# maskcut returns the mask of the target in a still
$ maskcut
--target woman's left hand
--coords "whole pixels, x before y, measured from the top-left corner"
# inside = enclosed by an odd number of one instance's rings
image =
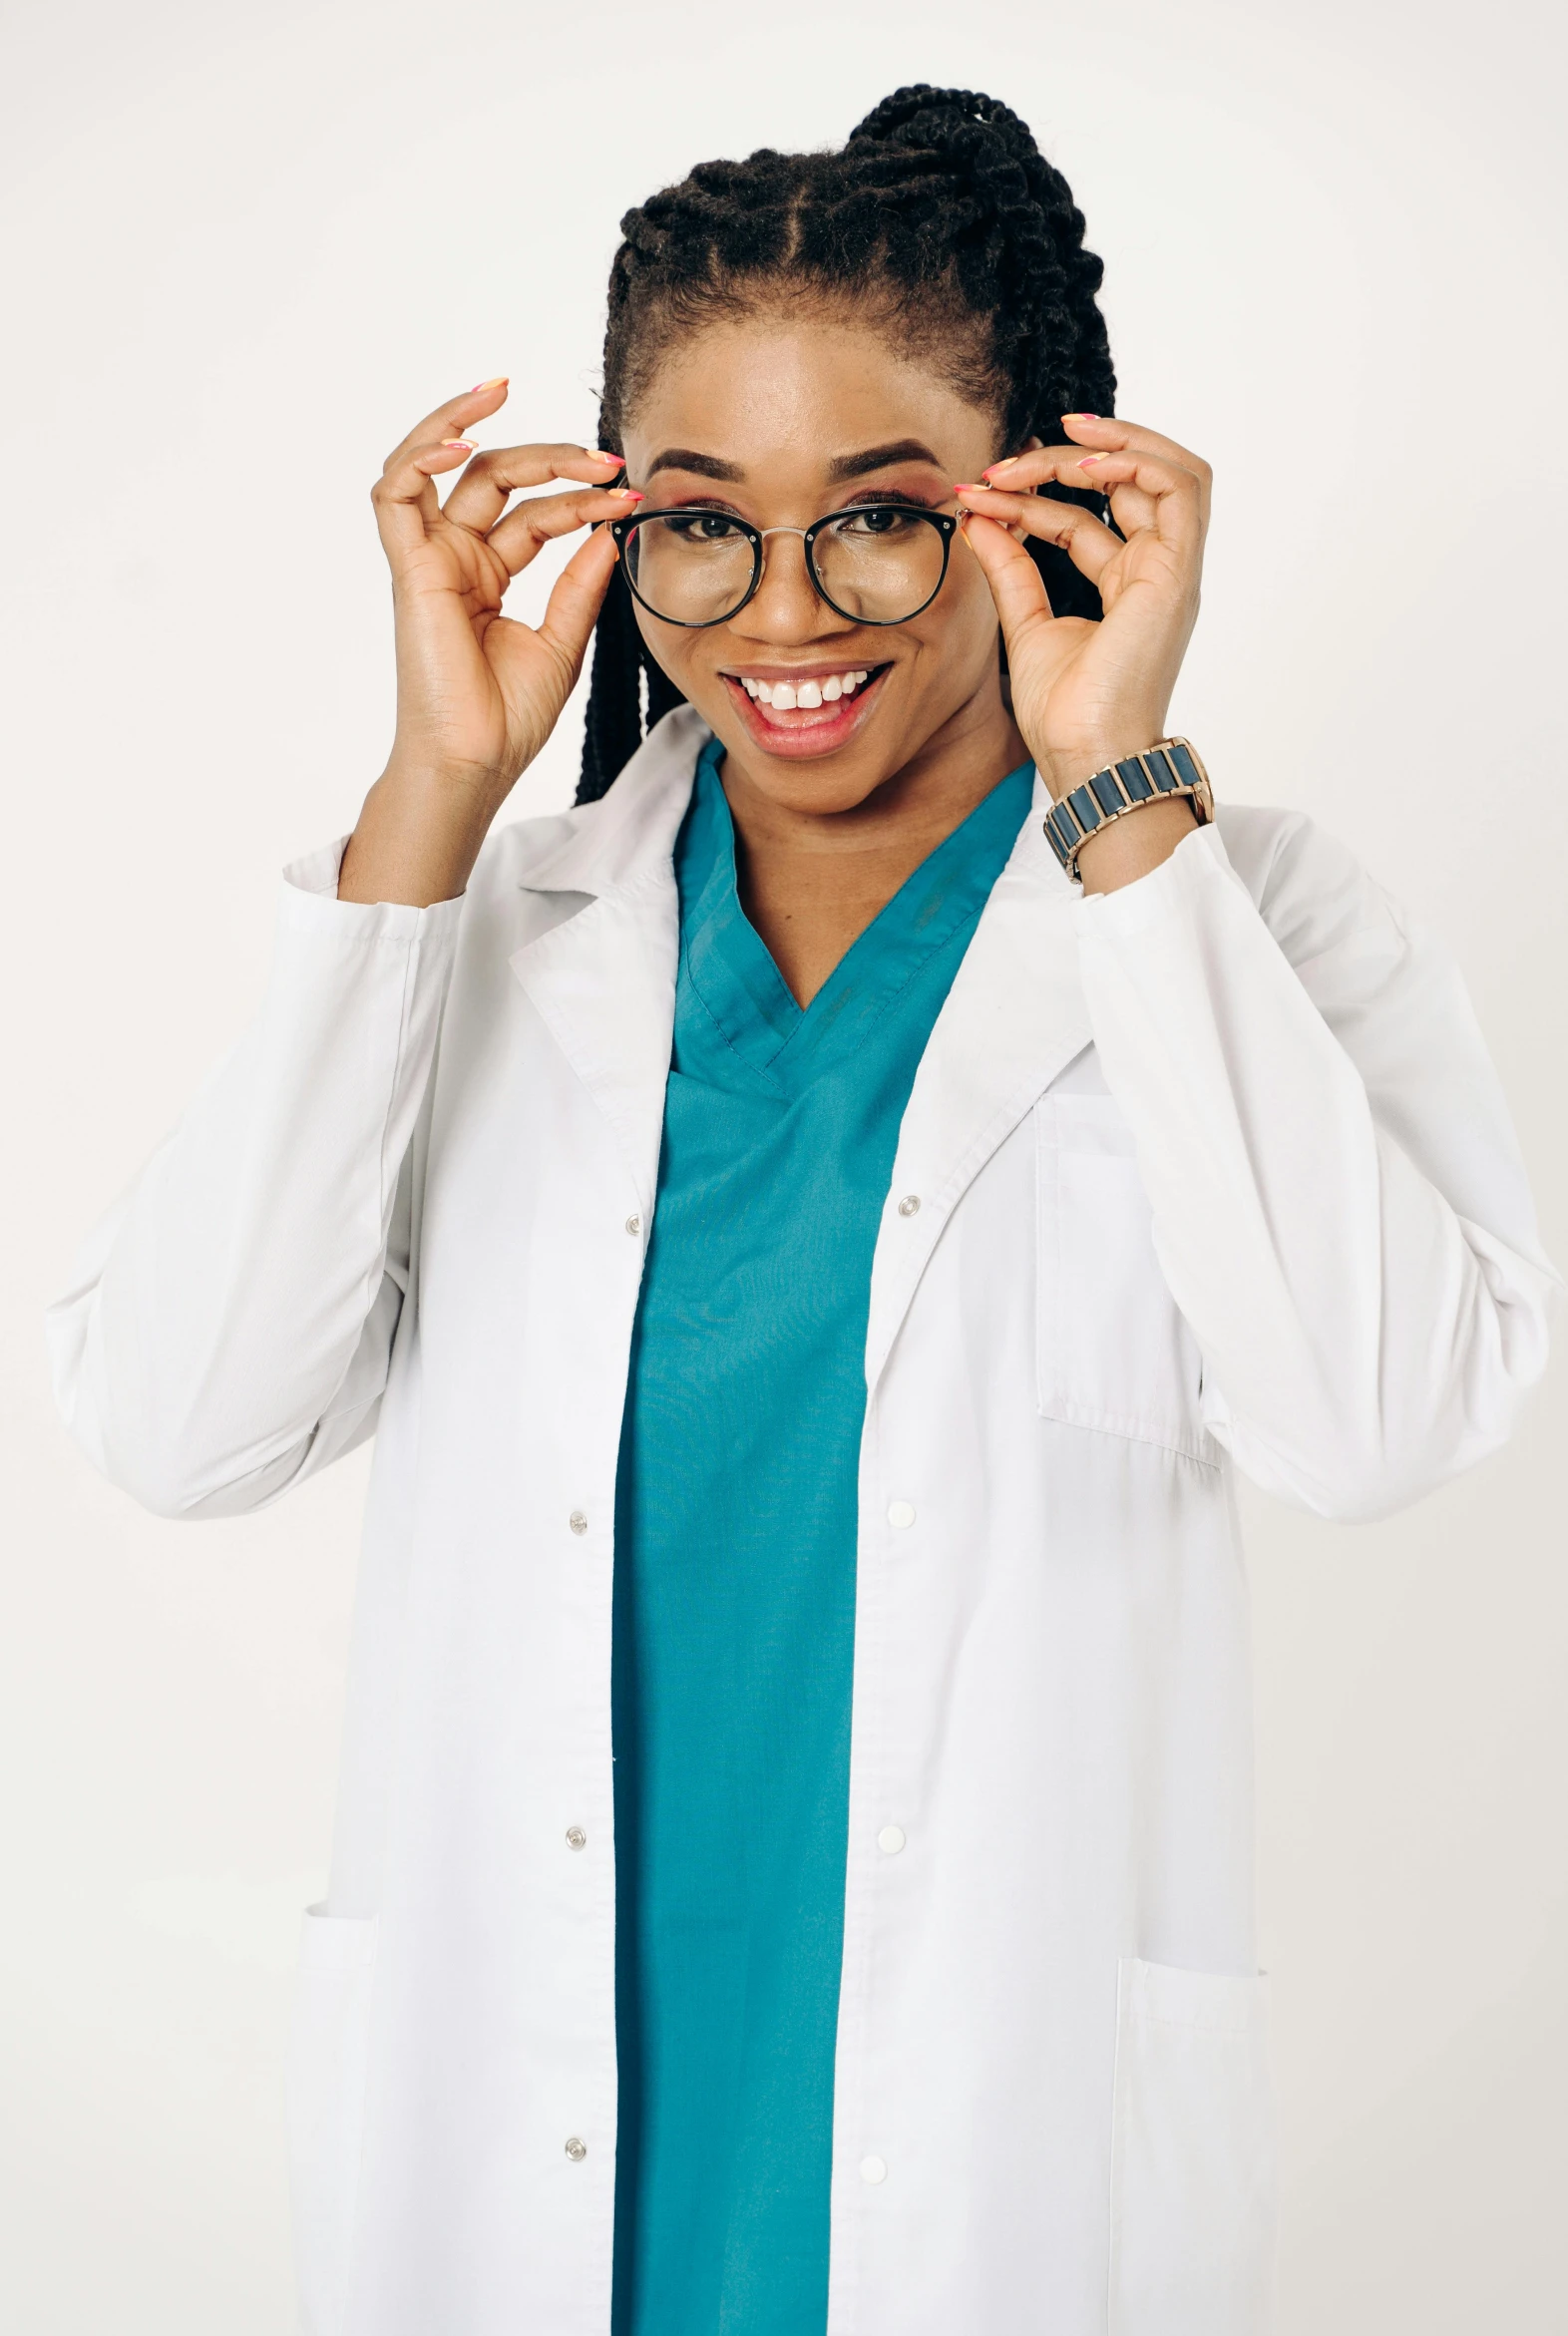
[[[984,485],[958,490],[966,537],[991,584],[1006,646],[1013,717],[1054,798],[1117,759],[1150,746],[1164,735],[1169,699],[1198,610],[1202,552],[1209,514],[1210,466],[1175,442],[1125,421],[1073,414],[1062,419],[1072,443],[1034,449],[988,469]],[[1030,535],[1061,547],[1102,594],[1103,620],[1053,616],[1038,571],[1022,546]],[[1105,492],[1122,540],[1087,511],[1048,498],[1051,483]]]

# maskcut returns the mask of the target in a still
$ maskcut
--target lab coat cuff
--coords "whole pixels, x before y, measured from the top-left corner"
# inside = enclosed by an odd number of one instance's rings
[[[280,919],[284,929],[367,942],[389,941],[430,945],[454,940],[464,904],[464,895],[422,909],[408,904],[343,902],[336,897],[347,836],[288,863],[281,874]]]
[[[1074,905],[1079,942],[1135,940],[1152,934],[1176,919],[1190,915],[1205,898],[1212,899],[1215,885],[1234,887],[1253,906],[1250,895],[1231,865],[1218,825],[1208,824],[1186,836],[1166,861],[1146,875],[1112,892],[1081,896]]]

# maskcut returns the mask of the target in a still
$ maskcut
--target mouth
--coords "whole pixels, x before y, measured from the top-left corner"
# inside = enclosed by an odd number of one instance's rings
[[[787,668],[778,666],[727,672],[721,676],[752,737],[770,753],[794,757],[822,755],[839,750],[867,720],[891,664],[879,664]]]

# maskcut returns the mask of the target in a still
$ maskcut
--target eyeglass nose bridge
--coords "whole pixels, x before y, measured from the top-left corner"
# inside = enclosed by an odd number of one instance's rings
[[[814,531],[798,527],[777,526],[757,531],[758,552],[755,577],[751,598],[764,583],[764,565],[761,548],[770,537],[782,534],[794,535],[801,540],[805,549],[804,565],[806,580],[817,597],[831,607],[816,571],[811,542]]]

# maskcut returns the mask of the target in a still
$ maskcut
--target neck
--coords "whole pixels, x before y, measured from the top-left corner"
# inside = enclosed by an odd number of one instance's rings
[[[965,704],[905,765],[849,810],[819,813],[782,804],[759,788],[735,755],[726,756],[721,775],[736,832],[738,878],[742,904],[798,1003],[807,1005],[848,950],[921,864],[954,832],[1005,774],[1027,758],[1026,748],[995,681]]]

